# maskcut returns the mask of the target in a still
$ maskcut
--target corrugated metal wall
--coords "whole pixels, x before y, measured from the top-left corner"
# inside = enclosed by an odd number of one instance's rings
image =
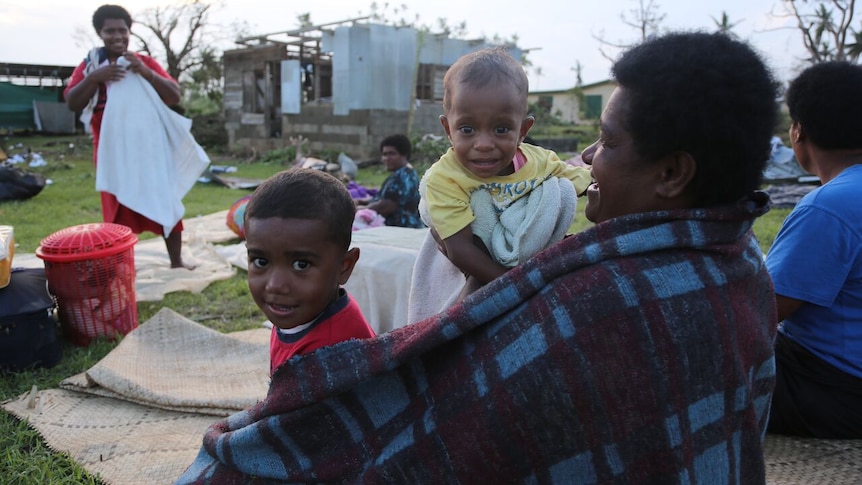
[[[411,28],[395,28],[390,26],[370,24],[336,28],[332,38],[333,56],[333,98],[335,115],[346,115],[350,110],[363,109],[383,109],[408,110],[411,97],[414,72],[416,66],[417,32]]]
[[[417,31],[412,28],[373,24],[336,27],[333,34],[323,36],[322,49],[333,52],[333,98],[335,115],[346,115],[350,110],[369,109],[390,109],[408,111],[417,71],[419,63],[448,66],[465,54],[489,46],[484,41],[474,40],[452,39]],[[521,55],[521,49],[510,49],[510,53],[518,60]]]

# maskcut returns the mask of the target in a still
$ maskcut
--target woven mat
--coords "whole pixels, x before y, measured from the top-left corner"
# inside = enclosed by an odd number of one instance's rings
[[[51,449],[70,454],[72,459],[108,484],[172,483],[193,460],[200,446],[204,431],[216,418],[248,407],[265,397],[269,379],[268,330],[263,328],[229,334],[222,334],[202,326],[168,309],[163,310],[128,334],[114,350],[87,372],[68,378],[61,383],[62,388],[28,393],[4,403],[3,408],[38,431]]]
[[[251,331],[256,341],[226,335],[198,324],[167,308],[163,308],[149,320],[127,335],[113,351],[86,372],[67,378],[60,383],[61,388],[131,401],[136,403],[163,409],[223,416],[250,406],[265,397],[269,380],[269,331],[262,328]]]
[[[198,453],[203,433],[217,417],[249,406],[265,396],[268,383],[268,329],[258,329],[230,334],[221,334],[198,324],[168,309],[163,310],[126,336],[114,350],[88,371],[63,381],[61,389],[44,390],[3,403],[3,408],[36,429],[51,449],[69,454],[76,462],[108,484],[171,484],[186,468]],[[836,483],[862,483],[862,440],[817,440],[768,435],[765,444],[767,483],[776,485]]]
[[[767,435],[765,445],[767,483],[778,485],[843,484],[862,484],[862,440],[829,440],[806,438],[798,438],[776,435]]]

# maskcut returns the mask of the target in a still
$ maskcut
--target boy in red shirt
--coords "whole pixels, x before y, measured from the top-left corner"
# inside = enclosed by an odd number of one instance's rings
[[[334,177],[318,170],[297,168],[274,174],[256,189],[245,210],[244,225],[248,255],[248,283],[253,299],[273,324],[270,349],[272,374],[283,363],[295,355],[304,354],[348,339],[373,337],[374,333],[355,301],[342,287],[348,280],[359,257],[360,248],[350,248],[355,206],[346,186]]]

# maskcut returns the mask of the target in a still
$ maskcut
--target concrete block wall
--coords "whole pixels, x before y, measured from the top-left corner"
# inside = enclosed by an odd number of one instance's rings
[[[228,132],[232,135],[231,144],[243,147],[253,147],[259,150],[268,150],[290,146],[290,138],[301,135],[309,140],[304,149],[311,155],[325,151],[334,151],[343,152],[355,160],[369,160],[378,158],[378,146],[381,139],[391,134],[403,133],[409,136],[426,134],[445,135],[439,121],[439,116],[442,112],[442,106],[431,104],[424,104],[418,107],[414,114],[413,134],[407,133],[408,113],[404,111],[388,110],[352,110],[348,115],[334,116],[331,104],[308,104],[303,106],[301,115],[283,115],[282,120],[282,134],[280,138],[268,138],[260,126],[233,124],[228,120]]]
[[[439,120],[439,116],[443,114],[442,104],[423,104],[414,112],[414,127],[413,132],[420,135],[431,134],[441,136],[445,136],[445,132]]]

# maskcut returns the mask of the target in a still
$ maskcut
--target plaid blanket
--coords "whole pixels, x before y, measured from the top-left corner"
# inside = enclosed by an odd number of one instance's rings
[[[758,192],[739,204],[715,209],[648,213],[613,219],[566,239],[506,274],[440,315],[368,340],[345,342],[290,361],[275,373],[265,401],[216,423],[206,432],[200,453],[177,483],[325,482],[372,483],[764,483],[762,443],[774,379],[773,343],[776,316],[771,282],[751,228],[754,218],[768,210],[768,195]]]

